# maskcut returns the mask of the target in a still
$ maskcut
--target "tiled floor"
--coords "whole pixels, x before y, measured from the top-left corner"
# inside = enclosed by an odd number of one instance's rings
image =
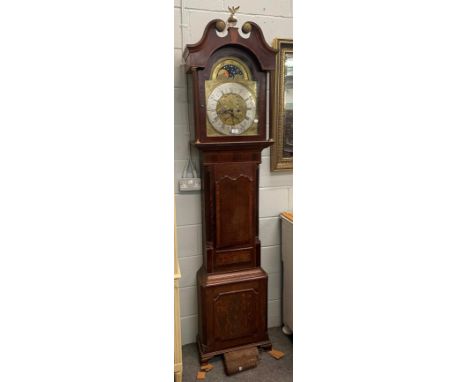
[[[275,360],[267,352],[260,352],[260,360],[257,367],[231,376],[227,376],[224,371],[223,357],[219,356],[209,361],[215,368],[206,374],[205,382],[218,382],[222,381],[237,382],[289,382],[293,381],[293,343],[292,336],[287,336],[282,333],[281,328],[271,328],[269,332],[270,339],[273,345],[273,348],[284,352],[285,356],[279,360]],[[196,381],[196,376],[200,366],[198,358],[198,351],[195,343],[183,346],[183,382],[192,382]]]

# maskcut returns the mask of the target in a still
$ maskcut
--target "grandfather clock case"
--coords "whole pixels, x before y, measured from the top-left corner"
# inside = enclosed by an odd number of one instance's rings
[[[191,84],[194,129],[192,143],[199,151],[202,188],[203,264],[197,274],[198,304],[199,319],[197,339],[201,363],[226,352],[256,346],[268,349],[272,347],[267,330],[267,304],[268,276],[261,266],[261,246],[259,238],[259,168],[262,150],[274,143],[267,139],[267,101],[271,119],[273,97],[267,95],[267,81],[272,81],[275,64],[275,50],[268,45],[259,26],[252,22],[244,23],[240,32],[236,25],[236,20],[232,11],[227,23],[219,19],[211,21],[206,27],[203,36],[198,43],[187,45],[184,52],[185,68]]]

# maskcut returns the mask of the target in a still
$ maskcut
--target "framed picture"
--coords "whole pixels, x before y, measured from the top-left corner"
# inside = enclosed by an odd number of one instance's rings
[[[275,142],[271,148],[271,171],[293,170],[293,39],[275,39],[272,46],[277,50],[275,75],[274,82],[275,89],[274,96],[274,106],[271,136]]]

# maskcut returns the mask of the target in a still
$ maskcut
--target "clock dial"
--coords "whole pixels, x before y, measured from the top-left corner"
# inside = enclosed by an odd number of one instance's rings
[[[256,117],[256,104],[254,96],[249,88],[238,82],[223,82],[215,87],[207,99],[207,116],[210,123],[219,133],[227,135],[238,135],[245,132],[257,122]]]

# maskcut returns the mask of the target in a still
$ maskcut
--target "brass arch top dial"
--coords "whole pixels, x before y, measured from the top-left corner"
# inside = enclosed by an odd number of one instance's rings
[[[257,82],[253,81],[251,72],[247,65],[238,58],[230,56],[227,56],[217,61],[213,66],[210,77],[205,83],[206,102],[207,130],[207,136],[240,135],[253,135],[257,134]]]
[[[208,120],[212,127],[218,132],[225,135],[239,135],[244,133],[257,123],[256,114],[256,106],[255,93],[245,84],[241,82],[228,82],[224,81],[213,88],[207,99],[207,114]]]

